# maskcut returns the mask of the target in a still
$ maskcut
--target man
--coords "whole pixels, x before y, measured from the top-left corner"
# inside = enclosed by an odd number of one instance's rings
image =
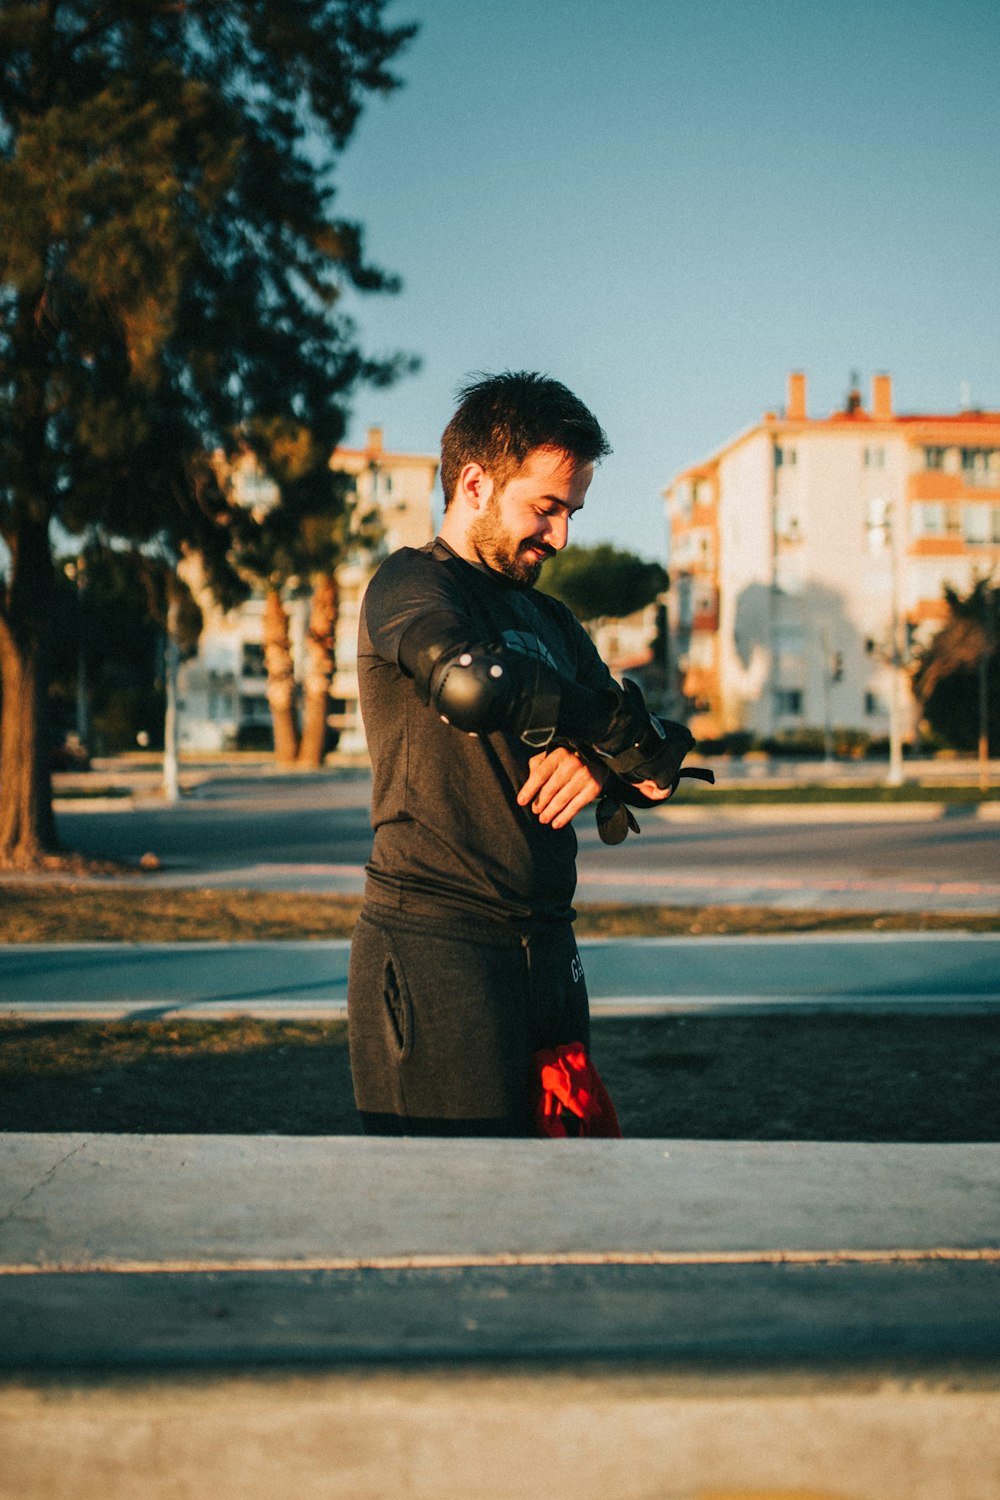
[[[360,700],[373,766],[372,818],[375,834],[363,908],[352,946],[349,992],[350,1049],[356,1101],[368,1134],[532,1135],[532,1059],[537,1050],[590,1040],[587,991],[572,931],[576,838],[571,821],[592,801],[612,823],[627,818],[622,802],[647,805],[669,798],[692,738],[684,726],[664,724],[649,714],[635,685],[618,686],[570,610],[532,587],[546,559],[565,546],[570,522],[583,506],[596,462],[610,450],[597,420],[565,386],[534,373],[505,373],[467,385],[442,440],[441,477],[446,509],[438,539],[422,549],[401,549],[380,565],[363,602],[358,655]]]

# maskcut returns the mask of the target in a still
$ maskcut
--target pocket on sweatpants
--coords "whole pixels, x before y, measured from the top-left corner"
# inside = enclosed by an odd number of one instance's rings
[[[382,986],[382,1000],[386,1024],[397,1055],[402,1060],[409,1056],[412,1049],[413,1035],[413,1008],[403,969],[397,954],[390,950],[383,965]]]

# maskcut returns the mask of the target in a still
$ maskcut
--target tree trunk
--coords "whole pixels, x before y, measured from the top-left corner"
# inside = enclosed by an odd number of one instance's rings
[[[40,523],[25,524],[11,547],[10,581],[0,613],[0,681],[3,687],[0,708],[0,866],[27,868],[59,849],[52,806],[48,724],[48,684],[54,585],[46,526]]]
[[[298,762],[306,768],[318,768],[322,765],[327,743],[330,686],[335,668],[335,640],[338,605],[337,585],[333,576],[328,574],[317,580],[314,588],[307,644],[308,660],[304,684],[303,728]]]
[[[298,749],[298,731],[296,723],[294,669],[290,646],[287,614],[278,591],[272,588],[267,595],[263,619],[263,641],[268,684],[267,695],[272,718],[275,760],[281,764],[294,764]]]

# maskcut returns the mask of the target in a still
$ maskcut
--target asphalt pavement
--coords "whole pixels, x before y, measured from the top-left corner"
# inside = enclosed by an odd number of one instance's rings
[[[689,793],[666,808],[640,813],[641,834],[612,849],[601,844],[587,812],[579,817],[579,900],[685,905],[744,904],[803,909],[818,908],[1000,912],[1000,803],[949,806],[942,803],[713,806],[711,788]],[[218,768],[190,781],[183,800],[171,808],[150,792],[103,802],[58,802],[58,829],[67,846],[95,856],[134,862],[147,852],[157,857],[160,869],[142,877],[146,884],[167,887],[211,886],[359,893],[371,844],[368,774],[360,769],[337,769],[300,777]]]
[[[738,1012],[783,1009],[935,1010],[942,1013],[1000,1007],[1000,934],[871,934],[828,936],[708,937],[581,941],[580,948],[594,1013]],[[153,1018],[172,1013],[212,1017],[238,1014],[285,1018],[334,1018],[345,1014],[349,944],[345,941],[274,943],[92,944],[12,945],[0,950],[0,1014],[40,1019]]]

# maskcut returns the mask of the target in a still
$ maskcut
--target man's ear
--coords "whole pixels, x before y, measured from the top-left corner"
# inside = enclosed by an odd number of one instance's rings
[[[464,466],[459,475],[456,486],[456,493],[471,509],[479,511],[485,509],[493,493],[494,483],[492,476],[476,461]]]

